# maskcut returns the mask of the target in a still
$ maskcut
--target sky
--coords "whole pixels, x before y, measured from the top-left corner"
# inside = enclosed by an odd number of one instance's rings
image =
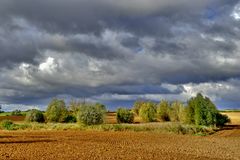
[[[66,100],[77,99],[92,102],[100,102],[106,104],[111,109],[120,106],[130,107],[135,100],[139,99],[157,101],[164,99],[171,101],[176,100],[186,101],[199,92],[206,96],[210,97],[219,109],[234,108],[240,108],[240,0],[203,0],[199,1],[187,0],[123,0],[119,1],[113,0],[43,0],[39,1],[27,0],[0,0],[0,104],[4,110],[24,109],[35,108],[45,109],[50,100],[55,96]]]

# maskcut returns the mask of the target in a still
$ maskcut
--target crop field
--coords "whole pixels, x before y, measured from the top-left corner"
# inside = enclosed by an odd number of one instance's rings
[[[240,159],[240,127],[239,118],[240,112],[234,113],[223,113],[230,116],[233,124],[228,125],[225,129],[212,135],[206,136],[180,135],[167,133],[147,132],[142,132],[124,131],[120,132],[108,131],[80,131],[72,130],[62,131],[50,130],[28,131],[0,131],[0,159],[80,159],[143,159],[206,159],[211,160],[216,159]],[[116,123],[114,112],[107,115],[107,121],[110,123]]]

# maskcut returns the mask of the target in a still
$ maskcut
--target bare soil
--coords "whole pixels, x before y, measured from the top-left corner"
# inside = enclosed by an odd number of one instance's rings
[[[25,131],[27,132],[19,131],[0,131],[0,159],[60,159],[111,159],[115,160],[122,159],[157,159],[155,160],[164,159],[177,159],[181,160],[188,159],[206,159],[210,160],[215,159],[240,159],[240,138],[239,129],[231,129],[219,133],[215,135],[205,137],[197,136],[191,136],[170,134],[131,132],[125,132],[75,131]]]
[[[17,122],[24,121],[25,117],[26,116],[0,116],[0,122],[3,120],[11,120]]]
[[[215,160],[223,159],[240,160],[240,123],[239,125],[240,114],[230,114],[230,118],[234,121],[222,130],[212,135],[204,137],[200,136],[182,135],[145,132],[125,132],[81,131],[4,131],[0,131],[0,159],[30,159],[59,160],[90,159],[103,160],[107,159],[112,160],[124,159],[129,160],[136,160],[140,159],[145,160],[153,159],[157,160],[162,159],[170,160],[174,159],[178,160],[198,159]],[[107,116],[109,122],[115,123],[114,113]]]

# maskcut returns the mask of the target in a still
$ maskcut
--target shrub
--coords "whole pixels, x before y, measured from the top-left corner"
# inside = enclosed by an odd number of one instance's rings
[[[226,115],[224,115],[219,113],[216,115],[217,119],[216,125],[219,126],[224,126],[225,124],[230,122],[230,120],[228,116]]]
[[[44,117],[43,112],[36,109],[33,109],[29,111],[26,116],[25,120],[29,122],[41,122],[41,123],[45,121]]]
[[[86,124],[84,125],[89,125],[102,124],[104,121],[105,115],[105,111],[104,111],[95,105],[84,105],[86,106],[82,106],[79,111],[77,115],[77,120],[81,123]]]
[[[148,122],[152,122],[156,120],[156,104],[152,102],[145,102],[141,107],[139,111],[139,114],[143,121]]]
[[[116,118],[118,123],[133,123],[134,121],[134,115],[130,110],[123,108],[119,108],[117,109]]]
[[[158,116],[160,120],[165,121],[170,121],[169,110],[170,109],[169,104],[167,101],[163,100],[162,100],[158,106],[157,109],[157,116]]]
[[[3,120],[1,123],[1,127],[4,129],[9,130],[13,130],[14,127],[14,123],[10,120]]]
[[[68,115],[64,118],[64,122],[69,123],[73,123],[77,122],[77,120],[75,116],[70,114]]]
[[[67,111],[66,106],[64,100],[53,99],[48,106],[48,107],[46,111],[46,115],[47,121],[52,122],[64,122],[64,120],[67,115]]]

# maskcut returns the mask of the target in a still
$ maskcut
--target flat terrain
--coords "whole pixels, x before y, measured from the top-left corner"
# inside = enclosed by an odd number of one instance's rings
[[[231,124],[239,124],[240,126],[240,112],[222,112],[222,114],[225,114],[229,116],[231,120]]]
[[[11,120],[15,122],[19,122],[24,121],[25,117],[26,116],[0,116],[0,121],[5,120]]]
[[[127,132],[79,131],[0,131],[0,159],[42,159],[47,160],[58,159],[97,159],[111,159],[115,160],[122,159],[147,159],[157,159],[155,160],[164,159],[177,159],[181,160],[194,159],[205,159],[209,160],[218,159],[223,159],[240,160],[240,126],[237,122],[240,117],[235,115],[236,119],[233,124],[228,125],[225,129],[212,135],[203,137],[201,136],[166,134],[154,132]]]
[[[209,159],[207,160],[216,159],[240,159],[240,135],[233,134],[227,135],[216,135],[204,137],[168,134],[149,133],[131,132],[104,132],[74,131],[57,131],[17,132],[12,132],[0,131],[0,159],[78,159],[137,159]]]

